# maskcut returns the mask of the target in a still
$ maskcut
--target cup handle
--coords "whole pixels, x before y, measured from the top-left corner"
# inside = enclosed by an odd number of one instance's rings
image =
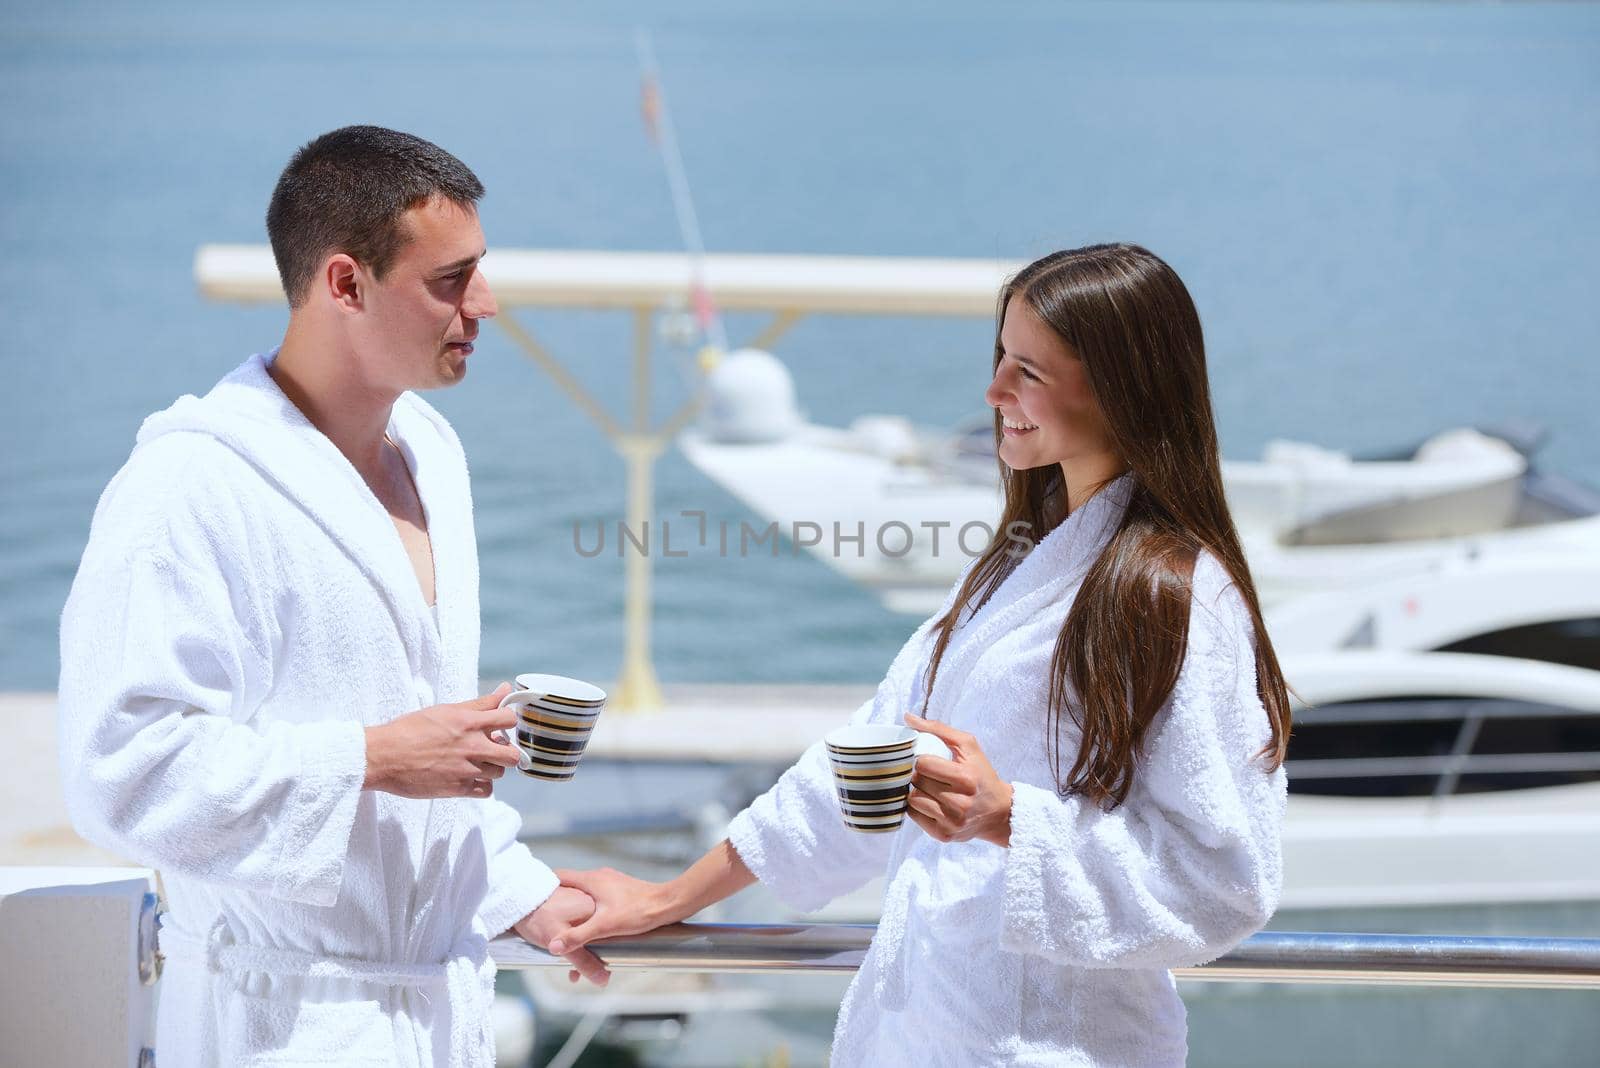
[[[926,755],[930,755],[949,760],[953,758],[953,753],[942,739],[928,732],[916,732],[917,736],[913,748],[913,759]]]
[[[501,701],[498,707],[503,709],[515,704],[524,702],[542,695],[530,690],[522,690],[509,693]],[[527,770],[532,766],[529,757],[515,738],[516,727],[512,727],[510,736],[505,740],[516,748],[518,756],[518,765],[520,770]]]

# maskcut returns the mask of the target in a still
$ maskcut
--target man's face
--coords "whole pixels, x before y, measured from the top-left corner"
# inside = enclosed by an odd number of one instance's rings
[[[409,239],[379,282],[369,279],[364,302],[371,375],[384,386],[396,391],[437,388],[461,381],[482,319],[496,315],[498,305],[478,264],[486,248],[476,211],[436,197],[409,210],[402,219]]]

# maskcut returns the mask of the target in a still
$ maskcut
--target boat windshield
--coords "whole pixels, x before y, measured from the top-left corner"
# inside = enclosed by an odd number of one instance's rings
[[[1333,702],[1297,712],[1286,765],[1290,792],[1319,795],[1381,797],[1436,796],[1557,786],[1600,781],[1600,711],[1503,698],[1423,696]]]

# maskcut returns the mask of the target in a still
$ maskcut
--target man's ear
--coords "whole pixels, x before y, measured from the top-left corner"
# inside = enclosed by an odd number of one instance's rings
[[[363,307],[367,277],[362,267],[349,254],[337,253],[330,256],[324,263],[321,280],[329,297],[341,312],[360,312]]]

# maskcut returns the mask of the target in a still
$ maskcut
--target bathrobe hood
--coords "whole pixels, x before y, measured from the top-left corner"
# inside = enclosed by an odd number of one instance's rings
[[[197,434],[217,440],[253,466],[275,490],[305,512],[382,593],[403,645],[420,654],[412,669],[424,670],[423,659],[442,655],[437,632],[469,629],[475,639],[454,648],[454,662],[440,665],[448,677],[466,670],[475,681],[477,666],[477,562],[472,540],[470,487],[459,437],[439,413],[414,393],[402,394],[393,407],[387,434],[403,452],[425,507],[439,594],[439,628],[436,632],[411,564],[389,516],[346,457],[293,404],[266,370],[276,351],[252,357],[216,384],[204,397],[186,396],[145,420],[136,438],[141,447],[168,435]],[[445,591],[468,587],[474,595],[471,599],[445,597]]]

